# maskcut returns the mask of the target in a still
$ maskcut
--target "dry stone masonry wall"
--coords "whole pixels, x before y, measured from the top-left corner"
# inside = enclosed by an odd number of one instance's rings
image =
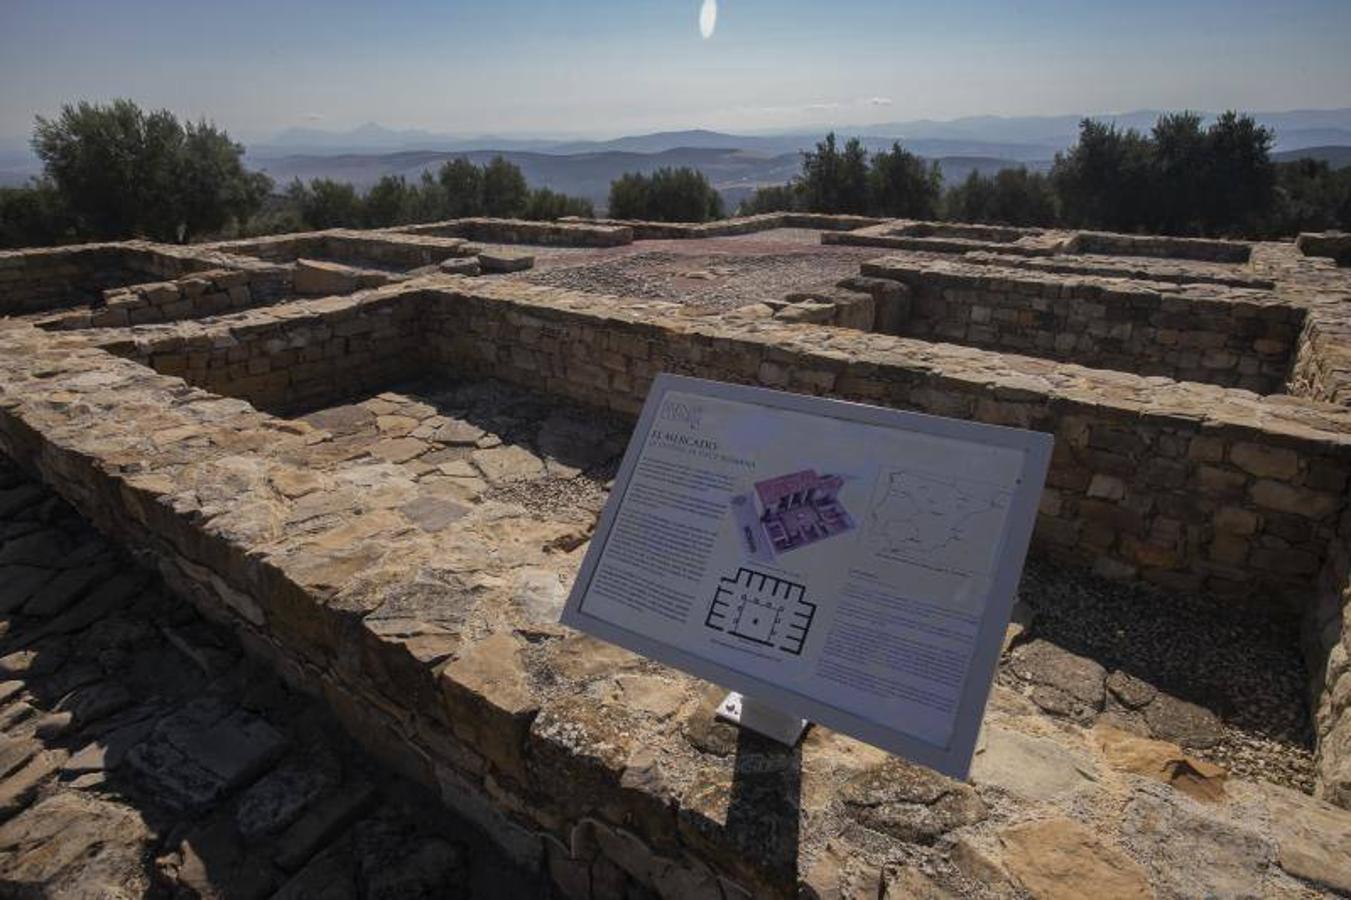
[[[1037,272],[995,264],[906,258],[902,255],[864,264],[864,275],[893,279],[909,286],[912,296],[909,319],[899,324],[903,335],[1080,363],[1084,365],[1244,388],[1261,393],[1278,393],[1284,387],[1305,311],[1284,303],[1268,290],[1208,284],[1176,284],[1082,274]]]
[[[1047,725],[1031,699],[999,685],[987,716],[987,741],[971,784],[952,782],[817,727],[798,750],[776,748],[713,721],[718,689],[557,626],[557,614],[631,423],[656,372],[671,371],[1045,431],[1057,439],[1034,541],[1043,560],[1303,622],[1320,796],[1351,806],[1351,615],[1351,410],[1344,402],[1347,280],[1332,264],[1283,245],[1173,244],[1164,240],[900,222],[798,221],[774,215],[720,227],[857,227],[859,241],[920,241],[839,286],[725,313],[541,286],[507,275],[476,279],[406,271],[477,255],[471,239],[602,240],[518,223],[437,223],[435,234],[330,232],[171,250],[132,245],[19,253],[7,268],[49,272],[29,285],[68,284],[35,309],[70,303],[78,272],[60,272],[60,254],[140,254],[127,283],[84,283],[90,328],[36,328],[49,314],[0,320],[0,448],[160,569],[167,583],[300,687],[321,697],[369,748],[477,823],[520,862],[545,869],[566,897],[611,897],[645,889],[665,897],[948,894],[1006,896],[1048,889],[1190,896],[1224,882],[1237,894],[1300,898],[1317,889],[1351,890],[1346,812],[1283,788],[1239,781],[1171,744],[1098,726]],[[295,278],[299,258],[389,267],[398,281],[345,294],[267,304],[270,279]],[[1236,354],[1233,371],[1270,381],[1226,381],[1164,354],[1160,329]],[[243,274],[250,304],[231,310],[180,308],[188,284],[227,296]],[[1092,663],[1069,656],[1037,675],[1072,693]],[[1060,351],[1039,334],[1098,334],[1128,311],[1131,330]],[[964,316],[962,333],[905,333]],[[1133,683],[1114,672],[1107,689],[1129,700]],[[156,306],[166,322],[138,324],[131,313]],[[1044,641],[1016,651],[1028,667]],[[94,323],[110,307],[128,320]],[[1187,860],[1159,848],[1187,845]]]

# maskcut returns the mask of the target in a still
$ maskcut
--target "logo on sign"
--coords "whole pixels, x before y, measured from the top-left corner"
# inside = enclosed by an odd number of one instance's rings
[[[704,410],[703,406],[672,400],[667,400],[661,406],[659,415],[662,420],[684,425],[691,430],[696,431],[700,429]]]

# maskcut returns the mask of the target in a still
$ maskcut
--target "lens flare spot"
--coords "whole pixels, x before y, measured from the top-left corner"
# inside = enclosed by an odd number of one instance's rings
[[[699,13],[699,26],[702,39],[709,39],[713,34],[716,26],[718,10],[717,0],[704,0]]]

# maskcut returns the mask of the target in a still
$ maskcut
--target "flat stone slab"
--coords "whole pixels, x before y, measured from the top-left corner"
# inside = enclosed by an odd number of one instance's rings
[[[523,271],[533,268],[536,259],[532,254],[493,250],[484,250],[479,253],[477,258],[481,271],[485,273],[505,273]]]

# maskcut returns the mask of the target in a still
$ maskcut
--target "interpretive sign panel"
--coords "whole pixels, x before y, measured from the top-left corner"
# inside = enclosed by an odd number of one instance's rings
[[[652,388],[561,621],[805,719],[810,719],[960,778],[968,770],[1045,478],[1052,438],[1033,432],[663,374]]]

